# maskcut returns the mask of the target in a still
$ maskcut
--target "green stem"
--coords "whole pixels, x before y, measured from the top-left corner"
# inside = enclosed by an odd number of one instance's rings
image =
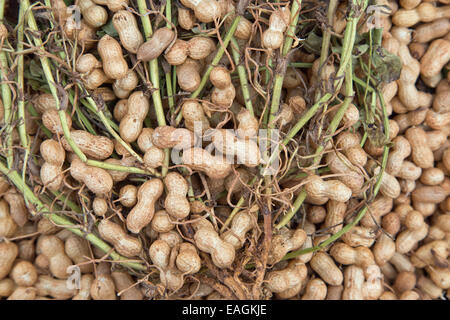
[[[94,100],[90,97],[86,97],[86,98],[81,99],[81,103],[94,115],[92,116],[97,116],[98,110],[97,106]],[[117,131],[119,130],[119,126],[109,117],[108,118],[105,114],[105,118],[110,127]],[[73,93],[70,91],[69,99],[72,95],[72,100],[73,98]],[[103,124],[104,122],[98,117]],[[106,113],[109,113],[109,109],[108,112]],[[82,86],[79,87],[82,88]]]
[[[275,78],[273,88],[273,93],[270,108],[268,112],[269,116],[267,120],[267,114],[264,115],[264,121],[267,121],[268,137],[272,137],[272,131],[275,126],[275,119],[279,110],[282,88],[287,65],[288,54],[291,49],[293,40],[295,36],[295,29],[297,25],[300,11],[301,0],[294,0],[291,9],[290,24],[286,32],[285,39],[282,50],[281,58],[282,60],[276,70]],[[271,206],[272,180],[270,176],[266,175],[264,178],[265,186],[265,193],[267,196],[267,205],[270,212]],[[267,151],[264,155],[264,160],[268,159]],[[272,163],[269,159],[268,166]],[[269,64],[271,63],[271,59],[269,59]],[[278,151],[274,153],[278,155]]]
[[[233,58],[236,65],[239,76],[241,87],[246,108],[251,113],[252,117],[254,114],[252,102],[250,96],[249,90],[248,81],[245,68],[240,62],[240,58],[239,47],[238,43],[234,37],[234,35],[231,39],[231,46]]]
[[[75,107],[75,109],[78,119],[80,123],[80,127],[88,131],[92,134],[97,135],[96,131],[95,131],[90,122],[81,110],[75,106],[74,96],[72,92],[70,90],[69,93],[69,100],[71,104]]]
[[[172,116],[174,113],[175,104],[174,99],[174,92],[172,86],[172,80],[171,78],[172,74],[171,72],[172,66],[165,75],[166,83],[167,95],[168,97],[169,109]],[[171,0],[166,0],[166,13],[167,25],[166,23],[167,28],[172,29],[172,7]]]
[[[152,96],[154,104],[158,125],[161,126],[167,125],[166,124],[161,98],[160,91],[158,60],[154,59],[149,62],[150,70],[150,76],[153,88]],[[139,13],[141,14],[141,19],[143,26],[146,40],[150,39],[153,33],[151,24],[150,19],[148,13],[146,2],[145,0],[138,0]]]
[[[166,9],[167,27],[170,29],[172,26],[171,21],[172,23],[172,5],[171,0],[166,0]]]
[[[304,172],[301,172],[294,175],[288,176],[279,181],[281,182],[288,181],[294,179],[299,179],[304,178],[308,176],[308,174]],[[327,167],[324,167],[317,170],[317,172],[318,174],[331,172],[329,171],[331,170]],[[297,171],[299,170],[295,169],[293,170]]]
[[[81,213],[82,212],[80,208],[79,208],[77,204],[70,200],[62,193],[58,191],[50,191],[58,200],[62,202],[73,211],[77,213]]]
[[[169,108],[171,115],[173,115],[175,111],[175,107],[174,92],[172,86],[172,82],[170,69],[169,72],[165,74],[166,82],[167,93],[168,99]]]
[[[30,152],[30,139],[27,133],[26,128],[25,103],[24,76],[24,54],[18,55],[17,68],[17,75],[18,97],[17,108],[18,106],[18,127],[19,135],[22,146],[25,151],[23,164],[22,175],[22,179],[25,183],[25,176],[27,171],[27,167],[28,159]],[[23,51],[24,29],[25,20],[24,18],[25,10],[21,4],[19,12],[19,19],[17,31],[17,52]]]
[[[298,68],[311,68],[313,64],[312,63],[302,62],[292,62],[288,64],[289,67]]]
[[[351,102],[353,94],[352,68],[351,59],[356,36],[356,29],[360,16],[353,17],[355,6],[350,13],[350,18],[349,18],[345,29],[344,38],[342,49],[341,61],[336,75],[337,79],[335,80],[334,85],[336,92],[339,92],[343,81],[342,76],[343,72],[346,71],[346,102],[342,105],[340,109],[336,114],[329,128],[329,137],[333,134],[336,129],[350,102]],[[295,206],[289,210],[280,222],[275,227],[276,229],[280,229],[290,221],[302,204],[306,197],[306,192],[303,187],[302,189],[294,202]],[[319,146],[317,154],[314,163],[320,162],[323,147]],[[327,101],[332,97],[331,93],[326,93],[319,102],[328,95],[330,96],[325,100]],[[367,0],[363,0],[363,11],[367,5]],[[353,0],[353,5],[357,5],[356,0]],[[288,143],[287,138],[283,142]],[[289,139],[293,137],[288,137]]]

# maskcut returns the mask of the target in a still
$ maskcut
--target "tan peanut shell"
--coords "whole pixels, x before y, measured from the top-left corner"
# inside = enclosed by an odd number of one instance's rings
[[[84,183],[89,190],[98,195],[108,194],[111,190],[113,186],[113,181],[110,174],[105,170],[100,168],[89,166],[83,163],[79,158],[75,158],[72,162],[70,168],[70,173],[73,178],[79,181]]]
[[[102,160],[106,159],[111,156],[114,150],[114,145],[112,141],[108,138],[104,136],[96,136],[86,131],[82,130],[72,130],[71,133],[71,138],[84,154],[89,157],[93,159]],[[61,141],[63,146],[66,151],[73,152],[65,137],[62,137]]]
[[[139,239],[133,237],[128,235],[119,225],[109,220],[104,219],[99,223],[98,228],[99,232],[102,238],[109,242],[113,244],[118,253],[123,255],[127,257],[131,257],[139,255],[142,249],[142,245]]]
[[[136,19],[132,13],[128,11],[124,10],[120,10],[113,15],[112,21],[115,28],[119,34],[122,46],[129,51],[133,53],[137,53],[138,49],[143,42],[143,37],[138,27]]]
[[[154,32],[151,39],[144,43],[140,46],[137,52],[137,59],[144,61],[149,61],[158,58],[169,45],[173,41],[175,34],[172,29],[165,27],[159,29]]]
[[[120,45],[115,39],[108,35],[104,35],[98,43],[97,49],[102,61],[104,73],[110,78],[115,79],[120,79],[126,76],[128,69],[128,65],[126,61],[123,56],[122,50]]]

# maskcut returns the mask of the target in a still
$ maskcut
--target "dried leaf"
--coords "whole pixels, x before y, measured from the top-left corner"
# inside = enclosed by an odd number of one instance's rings
[[[402,64],[398,56],[394,55],[390,53],[382,47],[377,47],[374,51],[372,58],[372,62],[374,67],[374,71],[373,72],[382,82],[389,83],[398,79],[399,79],[402,66]]]

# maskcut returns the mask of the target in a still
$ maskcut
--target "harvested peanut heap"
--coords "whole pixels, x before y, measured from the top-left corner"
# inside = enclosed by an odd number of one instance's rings
[[[209,0],[153,1],[150,9],[144,0],[123,1],[78,0],[82,21],[77,21],[69,0],[42,1],[46,6],[32,6],[25,0],[15,9],[0,1],[1,68],[0,231],[0,299],[156,299],[218,299],[389,300],[446,299],[450,294],[450,63],[450,5],[448,0],[369,0],[321,1]]]

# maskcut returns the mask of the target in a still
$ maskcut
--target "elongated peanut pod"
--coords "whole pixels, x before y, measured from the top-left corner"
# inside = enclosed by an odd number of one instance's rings
[[[127,216],[127,229],[134,233],[139,233],[144,227],[150,223],[153,217],[155,209],[154,210],[155,203],[162,194],[164,187],[162,181],[158,179],[152,179],[142,184],[138,191],[137,198],[137,203]]]

